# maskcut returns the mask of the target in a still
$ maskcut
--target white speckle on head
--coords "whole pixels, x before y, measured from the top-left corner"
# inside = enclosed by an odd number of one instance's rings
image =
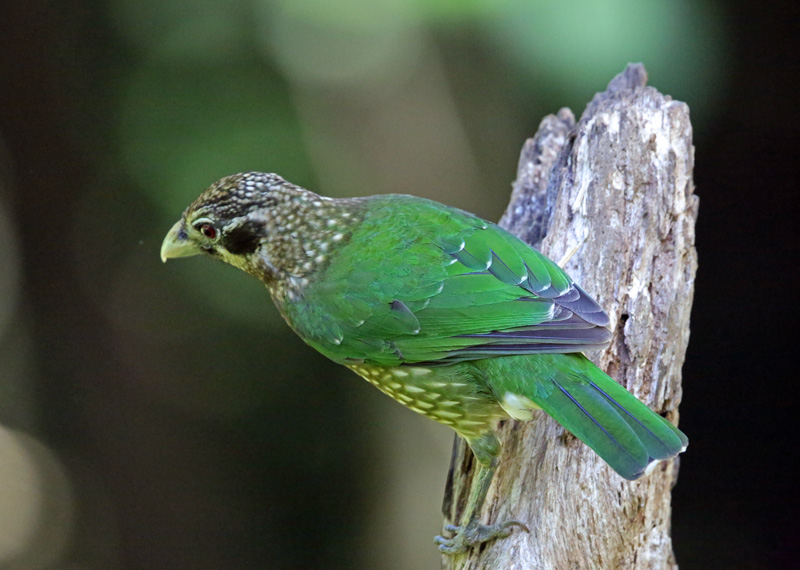
[[[532,410],[540,408],[532,400],[524,396],[510,392],[506,392],[500,402],[501,407],[514,419],[527,421],[532,419],[533,415]]]
[[[340,233],[335,233],[331,238],[331,239],[333,242],[337,242],[341,241],[344,237],[344,234]]]

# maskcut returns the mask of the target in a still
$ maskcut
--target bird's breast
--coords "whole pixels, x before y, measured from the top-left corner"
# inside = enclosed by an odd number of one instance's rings
[[[476,437],[493,429],[498,419],[505,416],[503,410],[494,398],[479,385],[467,370],[459,365],[439,367],[405,366],[388,367],[360,364],[347,366],[382,391],[403,405],[438,422],[449,426],[466,438]]]

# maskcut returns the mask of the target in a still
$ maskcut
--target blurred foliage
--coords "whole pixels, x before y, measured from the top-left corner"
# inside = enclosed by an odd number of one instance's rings
[[[227,173],[239,171],[268,159],[270,163],[287,171],[306,172],[308,166],[297,123],[284,86],[257,63],[231,61],[226,65],[171,65],[161,62],[143,64],[127,79],[122,96],[119,131],[121,157],[132,180],[155,204],[172,213],[179,212],[197,196],[196,190]]]
[[[514,59],[521,73],[521,79],[533,89],[541,88],[578,113],[587,99],[587,93],[598,90],[619,71],[620,62],[644,61],[649,74],[658,90],[690,103],[695,121],[708,113],[724,87],[726,47],[721,9],[709,2],[693,2],[689,0],[641,2],[636,0],[566,0],[555,2],[544,0],[509,0],[509,8],[496,14],[487,27],[506,55]]]

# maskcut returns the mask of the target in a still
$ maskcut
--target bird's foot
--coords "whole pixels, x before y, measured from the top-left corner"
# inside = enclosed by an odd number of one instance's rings
[[[445,525],[444,530],[455,535],[450,539],[443,536],[436,536],[434,540],[441,552],[451,555],[464,552],[473,546],[495,539],[508,537],[516,525],[526,532],[530,532],[527,526],[519,521],[511,520],[491,525],[484,525],[473,519],[466,526],[450,525]]]

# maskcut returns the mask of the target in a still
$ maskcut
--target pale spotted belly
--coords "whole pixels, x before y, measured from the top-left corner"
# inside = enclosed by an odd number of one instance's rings
[[[349,368],[382,391],[403,405],[440,423],[450,426],[467,439],[471,439],[494,429],[498,419],[507,416],[496,400],[482,390],[470,376],[457,367],[436,367],[414,366],[388,367],[362,365],[350,365]]]

